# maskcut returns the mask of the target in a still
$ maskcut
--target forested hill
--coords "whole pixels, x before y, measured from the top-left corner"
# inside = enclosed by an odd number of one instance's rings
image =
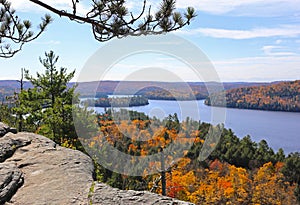
[[[207,86],[213,87],[216,84],[212,82],[202,83],[204,82],[169,82],[147,81],[94,81],[90,82],[82,82],[78,83],[78,87],[77,91],[79,91],[82,97],[94,97],[96,93],[96,97],[115,94],[122,95],[134,94],[141,95],[149,99],[164,100],[182,100],[201,99],[205,99],[208,95]],[[12,96],[15,92],[19,92],[20,88],[20,83],[16,80],[0,80],[0,101],[5,100],[6,96]],[[253,86],[260,85],[267,85],[268,83],[240,82],[224,82],[223,85],[225,90],[241,87]],[[33,86],[28,81],[24,81],[24,90]],[[75,83],[68,83],[68,86],[72,87]],[[192,93],[195,96],[190,96],[189,88]],[[95,94],[95,88],[97,89]]]
[[[300,112],[300,80],[295,81],[287,82],[279,82],[274,84],[259,86],[246,87],[231,89],[226,91],[226,97],[227,107],[233,108],[250,109],[266,110],[277,111],[281,111]],[[207,98],[205,102],[207,105],[211,105],[211,99],[214,99],[213,106],[223,106],[219,103],[222,102],[219,94],[215,94]]]

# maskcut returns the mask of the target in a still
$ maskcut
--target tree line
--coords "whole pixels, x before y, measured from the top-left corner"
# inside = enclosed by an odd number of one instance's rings
[[[264,110],[279,111],[300,112],[300,80],[289,82],[282,82],[270,85],[262,86],[245,87],[233,89],[226,91],[226,106],[231,108],[253,109]],[[218,93],[214,93],[205,100],[205,104],[209,105],[218,106],[225,106],[225,105],[220,102],[223,102]]]
[[[149,103],[148,99],[146,97],[140,96],[130,96],[128,97],[103,97],[96,99],[88,99],[83,101],[82,103],[90,107],[106,107],[104,108],[111,107],[126,107],[141,106],[148,105]]]

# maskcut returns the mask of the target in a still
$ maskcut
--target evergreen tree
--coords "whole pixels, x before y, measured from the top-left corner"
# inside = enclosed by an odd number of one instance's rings
[[[33,85],[33,89],[23,90],[19,95],[19,101],[20,108],[28,114],[27,123],[36,125],[37,133],[42,134],[54,140],[57,144],[63,144],[66,140],[72,142],[76,141],[77,137],[75,132],[72,114],[72,100],[74,97],[75,102],[79,100],[78,96],[74,96],[74,92],[76,85],[68,86],[68,84],[74,76],[75,70],[67,74],[67,69],[62,67],[58,70],[56,67],[59,57],[55,55],[53,51],[48,52],[50,53],[45,53],[45,59],[40,58],[40,62],[45,68],[45,73],[37,73],[36,77],[31,76],[28,70],[25,70],[25,78]]]

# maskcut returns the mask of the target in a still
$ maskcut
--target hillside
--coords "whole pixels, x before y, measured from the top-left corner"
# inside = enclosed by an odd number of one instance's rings
[[[78,89],[77,89],[82,97],[90,97],[96,95],[96,96],[116,94],[122,95],[133,94],[142,95],[148,99],[159,100],[185,100],[204,99],[208,96],[207,85],[212,89],[216,86],[216,83],[210,82],[206,83],[200,82],[166,82],[144,81],[102,81],[100,82],[83,82],[79,83]],[[243,87],[258,85],[265,85],[269,83],[260,83],[238,82],[227,82],[223,84],[225,90],[236,88]],[[193,95],[190,95],[192,91]]]
[[[82,82],[78,83],[77,91],[79,91],[81,97],[96,97],[104,95],[109,95],[116,94],[120,95],[135,94],[142,95],[148,99],[163,100],[185,100],[204,99],[208,96],[207,85],[212,89],[216,86],[216,83],[212,82],[205,83],[201,82],[167,82],[145,81],[94,81],[92,82]],[[20,83],[16,80],[0,80],[0,100],[5,100],[5,96],[12,96],[14,92],[18,92],[20,88]],[[225,90],[243,87],[263,85],[268,85],[269,83],[241,82],[224,82],[223,85]],[[32,86],[29,82],[25,82],[24,87],[26,89],[32,87]],[[69,86],[74,85],[74,82],[69,84]],[[190,95],[192,91],[193,95]]]
[[[227,107],[234,108],[249,109],[266,110],[275,111],[279,111],[300,112],[300,80],[289,82],[280,82],[269,85],[256,86],[246,87],[237,88],[226,91],[226,99]],[[219,102],[222,102],[218,94],[214,94],[207,98],[205,102],[207,105],[211,105],[212,98],[214,102],[212,106],[224,106]]]

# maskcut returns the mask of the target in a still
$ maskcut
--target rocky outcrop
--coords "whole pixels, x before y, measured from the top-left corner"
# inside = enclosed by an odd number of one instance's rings
[[[0,205],[7,201],[7,204],[25,205],[40,204],[88,204],[88,198],[89,190],[93,182],[93,177],[94,169],[92,161],[89,157],[81,152],[58,146],[52,141],[45,137],[31,133],[7,133],[5,136],[0,138],[0,167]],[[4,129],[7,131],[10,129]]]
[[[97,183],[94,188],[94,192],[92,195],[91,200],[91,204],[96,205],[115,205],[119,204],[126,205],[178,205],[193,205],[190,203],[181,201],[168,197],[166,197],[149,192],[145,191],[122,190],[110,187],[108,185],[101,183]]]
[[[65,205],[70,204],[79,204],[86,205],[90,204],[105,205],[126,204],[130,205],[139,204],[180,204],[184,205],[189,203],[183,202],[167,197],[162,196],[148,192],[136,191],[127,191],[116,189],[101,183],[95,182],[93,178],[94,170],[92,159],[81,152],[58,146],[52,141],[45,137],[31,133],[6,133],[11,129],[2,123],[3,127],[4,136],[0,138],[0,204],[27,205],[40,204],[38,205],[59,204]]]
[[[16,128],[12,128],[5,124],[1,122],[0,123],[0,137],[4,136],[5,134],[9,132],[13,133],[17,133],[17,132]]]
[[[16,192],[18,188],[22,185],[24,180],[22,172],[18,169],[16,165],[12,163],[2,163],[0,166],[0,204],[4,204],[4,202],[9,201],[9,200]]]

